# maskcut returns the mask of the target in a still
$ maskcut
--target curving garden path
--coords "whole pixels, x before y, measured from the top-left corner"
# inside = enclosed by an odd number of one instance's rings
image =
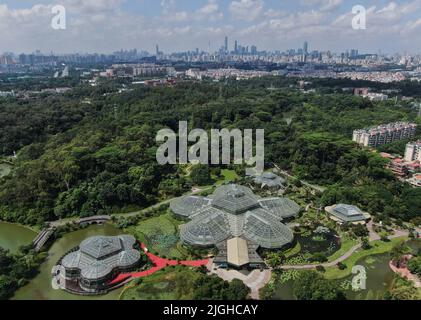
[[[338,263],[343,262],[352,256],[357,250],[361,249],[362,245],[361,243],[351,248],[348,252],[347,252],[339,258],[334,261],[315,265],[316,264],[296,265],[285,265],[280,267],[280,269],[287,270],[302,270],[315,269],[319,266],[328,267],[335,267]],[[409,235],[409,231],[394,230],[394,234],[388,237],[389,241],[390,240],[397,238],[405,237]],[[373,225],[369,225],[368,228],[370,232],[369,241],[372,242],[380,240],[380,236],[373,230]]]
[[[147,255],[150,260],[154,265],[152,268],[141,272],[125,273],[120,275],[110,282],[110,285],[117,285],[130,280],[130,281],[134,279],[146,277],[151,275],[167,267],[181,265],[189,267],[199,267],[206,266],[209,261],[208,259],[204,260],[182,261],[166,259],[157,256],[150,253],[146,246],[142,242],[140,245],[143,252]]]
[[[358,244],[352,248],[342,256],[334,261],[331,262],[314,265],[315,264],[299,265],[289,265],[291,266],[285,265],[280,267],[281,269],[286,270],[296,269],[297,270],[315,269],[319,266],[327,267],[331,267],[335,266],[339,263],[344,261],[351,257],[354,253],[362,247],[362,244]]]

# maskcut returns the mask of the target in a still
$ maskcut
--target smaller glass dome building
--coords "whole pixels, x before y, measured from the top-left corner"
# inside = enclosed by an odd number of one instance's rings
[[[110,237],[99,236],[89,238],[83,241],[77,249],[63,257],[60,264],[61,279],[67,283],[66,288],[72,288],[72,291],[78,291],[90,293],[102,292],[109,289],[108,283],[120,273],[132,271],[138,267],[140,260],[140,251],[135,249],[136,240],[133,236],[127,235],[120,235],[122,236]]]
[[[344,223],[363,224],[372,218],[368,213],[364,212],[357,207],[352,205],[344,204],[337,204],[337,205],[326,207],[325,210],[329,214],[331,219],[342,224]]]
[[[261,175],[254,178],[254,182],[258,185],[259,185],[263,188],[267,187],[270,188],[275,188],[277,189],[284,188],[285,184],[286,184],[286,180],[280,177],[273,173],[269,172],[266,172]]]

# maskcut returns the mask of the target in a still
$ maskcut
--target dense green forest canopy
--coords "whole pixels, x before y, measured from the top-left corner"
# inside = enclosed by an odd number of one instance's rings
[[[322,199],[323,205],[341,201],[359,205],[375,214],[388,215],[408,220],[416,217],[421,207],[421,192],[399,182],[384,168],[385,160],[375,154],[356,146],[351,140],[353,129],[399,120],[421,121],[416,118],[417,113],[408,102],[395,103],[391,101],[374,103],[348,94],[303,93],[291,85],[292,80],[285,78],[270,78],[235,82],[229,81],[225,84],[183,82],[174,87],[158,88],[138,87],[131,91],[120,94],[103,94],[115,91],[116,84],[106,83],[98,87],[78,86],[70,93],[59,97],[53,96],[27,102],[16,100],[0,103],[0,155],[9,156],[15,150],[19,152],[12,173],[0,181],[0,219],[32,224],[72,216],[86,216],[145,207],[162,199],[177,196],[190,189],[192,181],[179,166],[159,166],[154,158],[158,147],[154,137],[159,130],[167,126],[177,132],[179,121],[188,121],[190,127],[209,130],[214,128],[265,129],[267,167],[276,164],[300,178],[328,188]],[[82,103],[85,98],[91,99],[91,104]]]

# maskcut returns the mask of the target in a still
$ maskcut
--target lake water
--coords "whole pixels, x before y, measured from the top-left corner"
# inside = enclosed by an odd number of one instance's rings
[[[40,273],[27,285],[18,290],[12,299],[17,300],[113,300],[117,300],[122,289],[115,290],[106,295],[102,296],[87,297],[74,295],[68,293],[62,290],[57,290],[53,289],[51,284],[52,282],[51,270],[58,260],[67,252],[81,243],[86,238],[99,235],[108,236],[113,236],[121,234],[122,231],[109,224],[103,225],[94,225],[82,230],[66,234],[66,235],[56,241],[51,247],[48,253],[48,260],[41,266]]]
[[[23,226],[16,224],[12,224],[8,223],[0,222],[0,247],[9,250],[14,253],[16,253],[20,246],[27,245],[31,243],[35,238],[37,234],[33,231]]]
[[[390,258],[390,254],[383,254],[363,259],[357,262],[357,265],[361,265],[365,267],[367,272],[367,289],[363,291],[355,292],[348,290],[346,292],[347,299],[352,300],[378,299],[378,298],[382,297],[390,285],[395,275],[388,265]],[[275,293],[273,298],[281,300],[295,300],[293,293],[293,287],[294,281],[292,280],[277,286]],[[350,276],[340,280],[336,280],[339,286],[346,281],[348,282],[352,281],[352,276]]]
[[[364,258],[357,262],[357,265],[360,265],[366,268],[367,276],[366,290],[355,292],[348,290],[346,292],[347,299],[354,300],[370,300],[381,299],[390,286],[393,280],[395,275],[389,266],[390,256],[389,252],[384,254],[376,255]],[[295,300],[293,293],[293,287],[294,281],[292,280],[277,286],[275,293],[273,298],[281,300]],[[415,252],[421,249],[421,240],[411,240],[406,244]],[[343,279],[337,280],[339,286],[346,281],[352,281],[353,276],[350,276]]]

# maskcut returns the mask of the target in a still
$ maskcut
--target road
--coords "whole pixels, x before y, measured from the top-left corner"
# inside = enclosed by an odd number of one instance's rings
[[[138,215],[144,212],[158,208],[163,205],[167,204],[178,198],[172,198],[158,203],[147,208],[133,212],[113,214],[108,216],[100,216],[103,217],[107,217],[111,220],[111,217],[133,217]],[[79,217],[73,217],[75,218],[70,218],[49,222],[50,226],[55,228],[63,226],[69,224],[77,223],[81,218]],[[196,188],[191,192],[183,196],[190,196],[195,195],[202,192],[207,191],[212,189],[212,187],[208,187],[203,189],[198,189]]]
[[[300,181],[301,183],[306,186],[320,193],[323,193],[326,189],[325,187],[321,187],[319,186],[313,185],[305,181],[301,180]],[[286,171],[280,169],[277,165],[274,165],[276,169],[277,169],[279,173],[291,179],[298,179]]]

